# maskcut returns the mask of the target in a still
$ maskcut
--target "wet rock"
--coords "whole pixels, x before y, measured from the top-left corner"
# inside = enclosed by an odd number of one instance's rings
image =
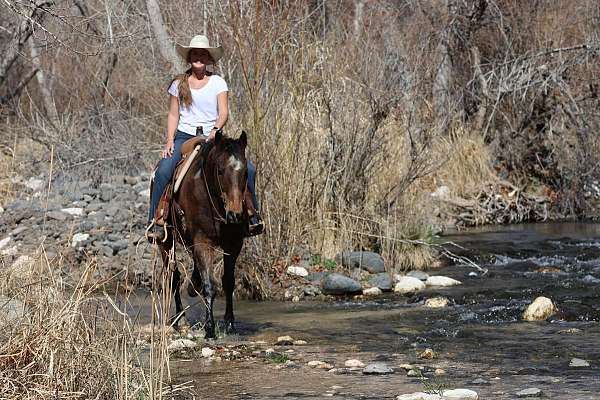
[[[459,281],[448,277],[442,276],[430,276],[425,282],[427,286],[431,286],[446,287],[458,285],[462,284],[463,283]]]
[[[193,348],[197,346],[197,343],[191,340],[180,338],[182,339],[177,339],[173,341],[168,345],[167,350],[172,351],[176,351],[186,349]]]
[[[371,273],[378,273],[385,272],[384,261],[381,255],[373,252],[359,251],[346,251],[339,254],[335,257],[336,261],[346,267],[351,268],[359,268],[364,269]]]
[[[442,400],[442,397],[437,394],[431,394],[420,392],[415,392],[415,393],[400,395],[396,397],[396,400]]]
[[[73,247],[79,247],[85,245],[90,237],[90,235],[86,233],[75,233],[72,238],[71,245]]]
[[[291,336],[285,335],[287,336],[280,336],[277,338],[276,345],[292,345],[294,341],[294,340]]]
[[[373,288],[364,289],[363,291],[363,295],[368,296],[378,296],[382,294],[383,293],[381,289],[377,287],[371,287]]]
[[[214,355],[216,351],[208,347],[203,347],[201,350],[202,357],[207,358],[208,358]]]
[[[289,266],[287,269],[287,274],[295,276],[304,277],[308,276],[308,272],[305,268],[296,266]]]
[[[425,301],[425,306],[431,308],[443,308],[448,306],[449,302],[448,298],[442,297],[433,297],[435,298],[430,298]]]
[[[385,273],[380,273],[371,277],[368,282],[370,286],[379,288],[383,291],[391,291],[393,287],[393,283],[391,278],[389,274]]]
[[[365,367],[365,364],[359,360],[355,359],[345,360],[344,366],[350,368],[361,368]]]
[[[426,273],[422,271],[416,270],[414,271],[410,271],[410,272],[406,274],[406,276],[413,277],[423,281],[425,281],[429,278],[429,274]]]
[[[451,390],[447,390],[443,391],[442,396],[442,400],[478,400],[479,398],[478,394],[474,391],[467,389],[455,389]]]
[[[417,292],[426,288],[425,284],[420,280],[416,278],[404,276],[399,279],[394,288],[394,292],[402,294]]]
[[[360,284],[356,281],[348,277],[335,273],[331,273],[324,278],[321,284],[323,292],[327,294],[339,295],[348,294],[352,294],[356,293],[361,292],[362,288]]]
[[[585,360],[577,358],[572,358],[569,364],[570,367],[580,368],[584,367],[588,367],[590,366],[589,362],[588,362]]]
[[[393,374],[394,370],[386,364],[382,363],[374,363],[367,365],[363,370],[363,374],[368,375],[380,375]]]
[[[543,297],[538,297],[529,305],[523,314],[523,319],[527,321],[540,321],[546,319],[555,313],[557,309],[553,303],[549,298]]]
[[[516,393],[517,397],[521,398],[534,397],[541,397],[543,393],[539,388],[529,388],[520,391]]]

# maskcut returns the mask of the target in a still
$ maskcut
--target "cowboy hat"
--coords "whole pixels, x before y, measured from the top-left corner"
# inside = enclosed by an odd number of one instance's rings
[[[211,47],[208,38],[204,35],[195,35],[191,40],[189,46],[185,46],[178,44],[176,45],[176,49],[180,56],[187,62],[188,60],[188,55],[191,49],[203,49],[207,50],[210,54],[214,62],[217,62],[223,55],[223,50],[222,46],[215,47]]]

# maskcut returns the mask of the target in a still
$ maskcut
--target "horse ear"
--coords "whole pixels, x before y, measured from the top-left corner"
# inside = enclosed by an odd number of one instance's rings
[[[216,131],[214,139],[214,144],[217,145],[219,144],[223,136],[223,132],[222,129],[220,129]]]
[[[238,140],[241,146],[245,148],[247,145],[247,134],[243,129],[241,134]]]

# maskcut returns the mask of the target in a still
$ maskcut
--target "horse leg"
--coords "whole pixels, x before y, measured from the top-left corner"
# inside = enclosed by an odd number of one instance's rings
[[[197,240],[194,245],[194,251],[195,269],[197,269],[202,283],[202,293],[205,303],[205,322],[204,326],[205,332],[205,338],[215,338],[215,326],[213,314],[213,305],[216,292],[215,288],[210,276],[210,271],[212,267],[214,259],[214,249],[208,244]]]
[[[170,258],[170,252],[174,248],[168,243],[171,241],[167,240],[164,244],[159,244],[163,266],[163,272],[168,274],[171,270],[171,261],[174,263],[174,268],[171,274],[167,278],[170,284],[171,293],[174,297],[175,301],[175,314],[169,318],[169,324],[176,327],[181,319],[184,315],[183,311],[183,307],[180,294],[181,278],[181,274],[176,265],[174,257],[172,261]]]
[[[225,333],[236,333],[235,324],[234,325],[235,320],[233,310],[233,293],[235,285],[235,264],[241,249],[241,242],[239,246],[226,250],[224,257],[224,269],[222,279],[222,285],[225,293],[226,301],[226,308],[224,317],[225,329]]]

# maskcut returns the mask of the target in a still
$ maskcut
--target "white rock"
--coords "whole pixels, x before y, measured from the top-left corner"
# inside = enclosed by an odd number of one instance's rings
[[[31,189],[35,192],[40,190],[44,187],[44,183],[45,182],[40,179],[35,178],[31,177],[25,182],[24,183],[25,186]]]
[[[2,250],[1,249],[0,254],[3,256],[13,256],[17,254],[18,252],[18,246],[16,245],[13,246]]]
[[[452,286],[459,285],[463,282],[447,277],[443,276],[430,276],[425,282],[427,286],[432,286],[447,287]]]
[[[84,215],[84,211],[83,208],[71,207],[73,208],[65,208],[61,209],[61,211],[70,215],[75,216],[82,216]]]
[[[452,390],[445,390],[442,394],[442,398],[445,400],[479,400],[478,394],[474,391],[467,389],[454,389]]]
[[[89,239],[90,235],[85,233],[77,233],[73,235],[73,236],[71,244],[72,247],[77,247],[82,243]]]
[[[304,277],[308,276],[308,271],[303,267],[292,266],[288,266],[287,271],[288,274],[291,275],[297,276]]]
[[[366,365],[364,363],[359,360],[355,359],[345,360],[345,367],[353,368],[362,368]]]
[[[280,336],[277,338],[276,345],[292,345],[294,341],[294,340],[291,336],[285,335],[287,336]]]
[[[373,288],[363,289],[363,295],[368,296],[377,296],[382,294],[383,293],[381,289],[377,287],[371,287]]]
[[[437,394],[429,394],[421,392],[414,392],[416,393],[400,395],[396,397],[396,400],[442,400],[442,397]]]
[[[203,347],[201,350],[202,356],[206,358],[213,356],[215,354],[215,350],[212,349],[208,347]]]
[[[173,341],[168,345],[167,349],[170,351],[175,351],[184,349],[189,348],[193,348],[197,346],[197,343],[191,340],[181,338],[183,339],[177,339]]]
[[[438,198],[442,199],[447,197],[450,193],[450,190],[448,186],[442,185],[444,186],[439,186],[435,191],[431,193],[431,197]]]
[[[13,270],[17,270],[21,268],[31,266],[29,265],[33,264],[34,260],[32,257],[26,255],[22,255],[12,264],[12,268]]]
[[[316,367],[325,364],[323,361],[312,360],[314,361],[308,361],[307,365],[311,367]]]
[[[293,345],[298,346],[306,345],[307,343],[306,341],[302,340],[294,340],[293,343]]]
[[[143,190],[139,192],[138,193],[139,196],[143,197],[150,198],[150,188]]]
[[[589,367],[590,365],[588,361],[582,359],[576,358],[572,358],[569,365],[571,367]]]
[[[444,297],[433,297],[435,298],[430,298],[425,301],[425,306],[431,308],[440,308],[447,307],[449,303],[448,299]]]
[[[538,297],[529,305],[523,314],[523,319],[527,321],[537,321],[544,320],[554,314],[557,310],[555,306],[552,301],[548,298],[544,297]]]
[[[425,284],[420,280],[416,278],[403,276],[399,279],[394,288],[394,292],[403,294],[407,293],[416,292],[425,289]]]
[[[10,241],[11,241],[11,237],[9,236],[1,240],[0,241],[0,250],[7,246]]]
[[[1,205],[0,207],[0,214],[4,212],[5,211],[3,207]]]

